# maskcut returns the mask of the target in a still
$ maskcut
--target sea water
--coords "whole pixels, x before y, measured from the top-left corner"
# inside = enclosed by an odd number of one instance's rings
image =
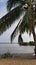
[[[19,54],[22,53],[20,54],[25,53],[34,53],[34,46],[21,46],[18,44],[11,44],[7,43],[9,44],[0,44],[0,54],[3,54],[8,52],[9,53],[16,54],[17,53]]]

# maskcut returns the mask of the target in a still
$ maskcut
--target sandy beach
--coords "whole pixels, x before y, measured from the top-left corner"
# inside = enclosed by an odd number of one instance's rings
[[[36,60],[33,55],[32,57],[32,54],[28,55],[30,54],[26,54],[23,56],[16,56],[18,57],[14,56],[10,58],[11,57],[5,58],[0,58],[0,65],[36,65]]]
[[[4,59],[0,59],[0,65],[36,65],[36,60],[34,59],[23,59],[17,58],[19,59],[15,58],[8,58]]]

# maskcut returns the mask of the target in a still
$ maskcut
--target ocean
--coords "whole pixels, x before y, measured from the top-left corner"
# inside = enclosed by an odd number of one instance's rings
[[[12,43],[14,44],[8,44],[10,43],[6,44],[2,43],[4,44],[0,44],[0,54],[3,54],[8,52],[9,53],[14,54],[18,54],[22,53],[20,54],[29,53],[34,53],[34,46],[19,46],[19,44],[15,43],[17,44]]]

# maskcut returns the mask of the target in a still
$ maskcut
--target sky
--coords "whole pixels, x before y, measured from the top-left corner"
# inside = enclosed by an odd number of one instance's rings
[[[6,14],[7,13],[6,4],[7,4],[7,0],[0,0],[0,18]]]
[[[10,42],[10,36],[13,31],[11,30],[15,30],[14,29],[17,24],[17,20],[15,23],[16,24],[14,24],[8,29],[0,36],[0,42]],[[7,0],[0,0],[0,18],[4,16],[7,12],[6,6],[7,2]],[[22,35],[23,41],[27,42],[32,41],[33,41],[33,35],[31,34],[30,38],[28,33],[28,36],[26,32],[24,32],[26,33]],[[18,38],[19,32],[18,34],[15,38],[13,42],[18,42]],[[18,21],[19,23],[19,20]]]

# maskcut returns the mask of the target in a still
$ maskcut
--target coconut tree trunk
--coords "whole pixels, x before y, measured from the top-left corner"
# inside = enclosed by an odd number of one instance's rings
[[[35,59],[36,57],[36,35],[34,29],[34,25],[33,28],[33,35],[34,39],[35,49],[34,48],[35,54]],[[35,5],[35,16],[34,16],[36,20],[36,3]]]
[[[34,40],[35,50],[34,48],[35,55],[35,59],[36,57],[36,35],[33,27],[33,36]]]
[[[20,45],[22,45],[23,44],[23,40],[20,32],[18,39],[19,46]]]
[[[36,57],[36,34],[35,37],[35,42],[34,40],[35,47],[34,52],[35,50],[35,59]]]

